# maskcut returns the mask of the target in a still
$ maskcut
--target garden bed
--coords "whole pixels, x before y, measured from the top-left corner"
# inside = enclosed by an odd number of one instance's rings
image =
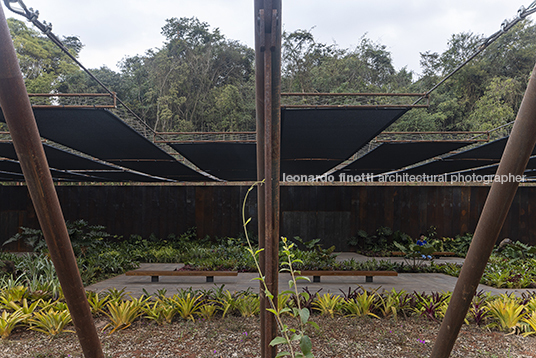
[[[161,326],[145,321],[138,322],[128,329],[115,334],[99,333],[105,356],[113,358],[151,358],[155,357],[184,358],[212,357],[217,358],[248,358],[259,357],[259,329],[260,323],[258,318],[230,317],[211,321],[176,322],[171,325]],[[412,318],[395,320],[353,319],[342,317],[331,318],[317,315],[314,319],[322,329],[317,332],[310,332],[313,343],[313,352],[316,358],[352,358],[367,357],[412,358],[429,356],[440,325],[422,318]],[[469,358],[480,357],[533,357],[536,350],[536,339],[490,331],[473,326],[463,325],[451,357]],[[14,334],[9,341],[0,342],[0,358],[34,358],[78,358],[83,357],[75,334],[63,334],[59,337],[50,341],[48,337],[38,333],[25,331]],[[103,319],[97,319],[96,323],[100,328],[106,323]]]

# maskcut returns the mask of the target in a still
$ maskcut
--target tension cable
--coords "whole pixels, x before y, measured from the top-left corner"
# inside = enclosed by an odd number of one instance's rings
[[[504,20],[502,24],[500,29],[496,32],[482,41],[475,52],[467,59],[448,74],[439,82],[435,85],[414,103],[414,105],[418,103],[422,100],[427,97],[442,84],[450,78],[455,74],[468,63],[483,51],[501,36],[507,32],[518,23],[524,20],[528,16],[536,12],[536,1],[533,1],[528,8],[521,6],[517,13],[517,17],[510,21]]]
[[[22,0],[4,0],[4,3],[7,8],[13,12],[24,17],[42,32],[67,55],[82,69],[94,80],[108,93],[117,99],[118,102],[131,114],[153,133],[155,132],[149,125],[132,110],[119,98],[109,89],[90,71],[66,48],[58,37],[52,33],[52,24],[48,23],[48,25],[45,21],[41,22],[38,19],[39,15],[39,11],[26,7]],[[13,7],[11,3],[17,3],[21,8]]]

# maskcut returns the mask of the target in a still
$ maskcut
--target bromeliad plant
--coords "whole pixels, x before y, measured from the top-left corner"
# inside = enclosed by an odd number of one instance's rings
[[[359,317],[368,316],[380,319],[373,311],[380,297],[374,289],[371,294],[365,289],[361,287],[362,292],[357,294],[353,297],[343,303],[343,308],[346,312],[348,317]]]
[[[523,319],[525,306],[519,302],[515,297],[504,294],[498,298],[488,303],[487,308],[490,316],[495,319],[492,323],[488,324],[488,327],[497,327],[501,330],[508,332],[511,334],[515,333],[519,333],[523,330],[522,319]]]
[[[203,303],[201,295],[193,295],[189,292],[184,296],[178,295],[174,295],[170,300],[176,308],[177,312],[182,319],[189,320],[195,321],[194,314],[197,314],[200,308]]]
[[[149,299],[149,297],[145,298],[143,296],[138,299],[131,298],[131,300],[110,300],[106,306],[109,311],[104,313],[110,318],[111,322],[106,325],[102,330],[104,331],[109,327],[114,327],[110,333],[127,328],[133,323],[136,318],[140,317],[143,313],[142,308]]]
[[[2,315],[0,317],[0,339],[7,339],[15,327],[24,323],[32,314],[27,314],[22,311],[22,308],[14,312],[10,313],[6,311],[2,311]]]
[[[341,296],[333,294],[328,293],[321,295],[320,294],[317,298],[313,303],[313,309],[319,311],[321,315],[329,315],[332,319],[338,311],[339,312],[343,304]]]
[[[57,311],[51,308],[47,311],[44,310],[39,312],[34,313],[34,317],[30,320],[31,324],[30,329],[44,333],[52,337],[51,339],[57,336],[63,332],[75,332],[64,328],[71,323],[71,316],[68,310]]]
[[[265,309],[274,315],[281,336],[274,338],[270,343],[271,346],[286,345],[289,350],[278,353],[276,357],[290,356],[293,358],[314,358],[312,351],[312,342],[305,332],[305,325],[310,324],[314,326],[318,329],[318,324],[309,321],[310,315],[309,309],[300,307],[300,299],[296,299],[297,307],[290,308],[277,306],[278,298],[273,295],[268,288],[267,284],[261,270],[258,258],[263,249],[254,249],[249,238],[247,230],[247,225],[251,219],[246,220],[245,211],[245,205],[248,196],[255,186],[264,183],[264,179],[262,182],[258,182],[251,186],[246,194],[243,202],[242,211],[243,226],[248,247],[248,251],[251,255],[255,263],[259,275],[258,279],[264,288],[264,293],[269,303],[270,307]],[[293,249],[294,244],[289,242],[286,238],[282,237],[282,253],[283,261],[281,262],[282,272],[288,272],[291,276],[289,283],[289,290],[282,292],[281,295],[293,294],[297,297],[304,296],[308,296],[307,292],[298,293],[297,284],[297,280],[308,280],[308,278],[302,277],[294,270],[293,265],[304,262],[294,257]],[[291,312],[297,318],[298,324],[298,328],[292,328],[283,322],[282,315]],[[293,343],[298,341],[300,351],[296,353]]]

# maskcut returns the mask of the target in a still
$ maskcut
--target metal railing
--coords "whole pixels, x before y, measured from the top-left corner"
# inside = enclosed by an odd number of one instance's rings
[[[113,109],[117,108],[117,98],[115,93],[110,94],[106,93],[53,93],[49,94],[45,93],[33,93],[28,95],[33,108],[102,108]]]
[[[256,143],[256,132],[248,131],[243,132],[155,132],[153,141],[156,143],[208,143],[229,142]],[[157,139],[158,137],[162,139]]]
[[[358,108],[429,108],[429,95],[422,93],[282,93],[282,108],[325,108],[329,109],[336,108],[349,108],[347,109]],[[415,97],[427,99],[427,103],[423,105],[418,105],[410,100]]]

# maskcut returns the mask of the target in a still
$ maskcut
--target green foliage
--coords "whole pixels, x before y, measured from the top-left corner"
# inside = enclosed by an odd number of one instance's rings
[[[497,256],[502,257],[507,259],[511,262],[514,263],[518,261],[535,258],[536,251],[536,247],[532,246],[517,241],[506,245],[500,251],[498,247],[494,250]]]
[[[518,333],[520,329],[524,311],[524,305],[518,303],[516,299],[511,296],[501,295],[500,297],[488,303],[487,308],[490,316],[496,320],[489,324],[488,327],[497,327],[501,330],[511,333]]]
[[[387,293],[382,294],[378,295],[380,301],[379,305],[379,309],[383,317],[388,317],[392,316],[396,320],[398,316],[399,312],[405,312],[409,307],[409,297],[405,291],[403,290],[396,292],[394,288]]]
[[[23,298],[19,305],[19,303],[15,301],[4,301],[2,296],[2,302],[1,302],[5,309],[13,310],[13,312],[21,312],[26,317],[22,322],[26,323],[28,318],[32,316],[39,308],[47,307],[50,305],[45,304],[45,302],[41,300],[37,300],[31,303],[25,298]]]
[[[16,326],[21,324],[29,318],[32,314],[25,313],[20,309],[14,312],[10,313],[6,311],[2,311],[0,318],[0,335],[1,339],[7,339],[13,330]]]
[[[31,320],[31,324],[30,329],[38,331],[47,334],[53,338],[64,332],[75,332],[64,328],[71,323],[71,316],[68,310],[58,311],[51,308],[47,311],[42,311],[36,312]]]
[[[341,296],[333,294],[327,293],[326,294],[320,295],[317,298],[313,303],[313,309],[319,311],[323,315],[328,315],[333,318],[335,314],[339,312],[340,309],[343,304]],[[348,310],[348,302],[344,305]]]
[[[400,235],[399,231],[394,233],[391,228],[385,227],[379,227],[374,235],[370,235],[365,231],[361,229],[357,231],[357,237],[351,238],[349,241],[349,245],[357,247],[359,251],[365,254],[376,255],[383,255],[388,256],[387,252],[393,250],[392,241],[394,235]]]
[[[153,302],[147,302],[142,309],[145,314],[146,318],[153,320],[159,325],[170,324],[177,313],[177,309],[175,305],[171,300],[163,299],[159,299]]]
[[[204,320],[211,320],[214,318],[218,308],[219,307],[214,304],[210,304],[206,303],[199,308],[198,313],[199,317],[203,319]]]
[[[450,300],[450,294],[443,294],[435,292],[428,294],[424,293],[414,293],[413,300],[414,298],[414,303],[412,305],[412,310],[416,313],[429,319],[435,321],[437,321],[444,316],[447,307]]]
[[[186,293],[188,294],[185,296],[174,295],[170,300],[175,307],[177,312],[182,319],[195,321],[194,314],[197,314],[203,302],[200,296],[191,295],[190,293]]]
[[[358,294],[354,297],[348,300],[343,302],[342,309],[346,312],[347,316],[352,317],[359,317],[368,316],[380,319],[374,312],[380,296],[374,291],[370,294],[366,289],[362,288],[362,293]],[[396,318],[396,310],[394,314]]]
[[[109,299],[108,295],[103,296],[105,297],[100,296],[98,292],[87,291],[86,293],[88,302],[90,306],[93,315],[97,315],[101,313],[104,313],[104,310],[105,306]]]
[[[29,93],[51,93],[57,90],[64,77],[81,71],[56,45],[45,36],[30,28],[23,22],[9,17],[7,21],[19,62],[20,67]],[[72,36],[61,38],[62,42],[76,58],[83,46],[77,37]]]
[[[236,308],[239,312],[242,317],[250,317],[255,316],[259,313],[260,309],[260,301],[258,295],[243,295],[237,298],[236,304]]]
[[[525,331],[521,334],[525,337],[531,335],[536,334],[536,312],[532,311],[529,315],[522,318],[522,323],[526,325]]]
[[[140,317],[143,313],[142,307],[143,307],[149,299],[142,297],[138,299],[131,298],[131,300],[126,300],[122,301],[114,299],[110,299],[106,306],[108,312],[104,312],[109,318],[111,322],[104,326],[103,331],[109,327],[113,327],[110,333],[128,328],[133,323],[136,318]]]

